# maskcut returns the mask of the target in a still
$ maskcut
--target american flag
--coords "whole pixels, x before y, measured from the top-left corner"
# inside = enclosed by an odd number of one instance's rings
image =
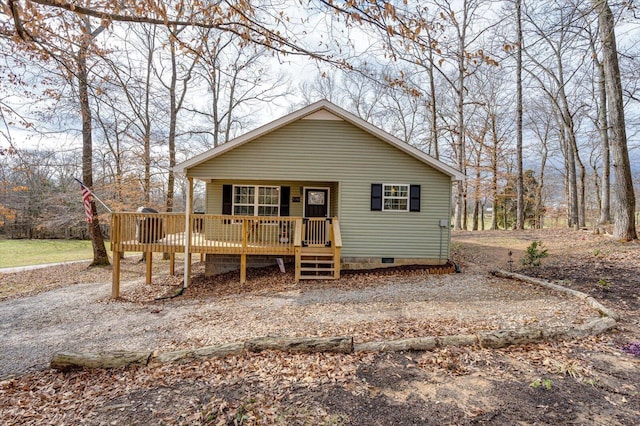
[[[80,181],[76,179],[80,183],[82,192],[82,197],[86,216],[89,223],[93,223],[93,215],[91,205],[91,198],[92,192]]]

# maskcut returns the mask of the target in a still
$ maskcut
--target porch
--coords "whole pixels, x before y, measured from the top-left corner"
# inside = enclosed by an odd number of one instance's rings
[[[111,213],[111,249],[113,256],[112,297],[119,298],[120,278],[120,255],[126,252],[142,252],[146,254],[146,282],[151,283],[153,253],[168,253],[170,260],[169,274],[175,274],[175,253],[184,253],[184,287],[189,287],[191,275],[191,258],[194,253],[228,255],[240,255],[240,283],[246,283],[247,256],[256,255],[295,256],[295,282],[304,279],[336,279],[340,277],[340,254],[342,242],[338,218],[318,218],[192,214],[178,213],[126,213]]]

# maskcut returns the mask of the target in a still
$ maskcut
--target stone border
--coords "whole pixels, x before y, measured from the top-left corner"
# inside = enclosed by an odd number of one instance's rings
[[[494,276],[522,281],[554,290],[584,300],[602,315],[578,326],[528,327],[482,332],[475,334],[448,335],[435,337],[422,337],[402,339],[390,341],[376,341],[355,343],[350,336],[303,338],[277,337],[268,336],[252,339],[242,342],[236,342],[199,348],[167,352],[135,352],[121,351],[90,353],[81,353],[67,352],[55,354],[50,363],[51,368],[62,371],[69,371],[79,369],[128,367],[134,365],[145,365],[176,362],[182,363],[194,360],[240,354],[244,352],[260,352],[266,350],[277,350],[294,353],[328,352],[339,353],[413,351],[428,351],[451,346],[467,346],[478,345],[483,348],[500,348],[512,345],[519,345],[553,339],[569,339],[599,334],[615,327],[620,317],[616,312],[607,308],[585,293],[571,289],[546,281],[502,270],[490,271]]]

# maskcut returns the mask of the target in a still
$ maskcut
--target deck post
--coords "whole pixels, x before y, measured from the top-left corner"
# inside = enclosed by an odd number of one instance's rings
[[[120,286],[120,258],[121,252],[115,249],[121,241],[120,225],[119,216],[116,214],[111,214],[111,246],[113,258],[112,281],[112,298],[116,300],[119,296]]]
[[[240,283],[244,284],[246,283],[246,279],[247,259],[247,254],[242,252],[241,257]]]
[[[334,248],[333,250],[334,256],[334,278],[339,280],[341,271],[341,251],[342,243],[341,232],[338,218],[334,217],[331,224],[331,229],[332,233],[331,238],[332,244]]]
[[[341,267],[341,248],[339,247],[335,247],[334,250],[334,278],[336,279],[340,279]]]
[[[152,270],[153,256],[153,252],[146,252],[145,259],[146,257],[146,284],[151,284],[152,280]]]
[[[187,288],[190,284],[191,272],[191,255],[190,251],[191,237],[191,217],[193,206],[193,178],[188,176],[188,181],[189,185],[187,193],[185,209],[185,237],[184,260],[184,277],[183,288]]]
[[[117,251],[113,251],[113,259],[112,282],[112,298],[116,300],[119,296],[120,286],[120,257],[121,253]]]
[[[175,273],[175,252],[170,252],[169,255],[170,264],[169,267],[169,273],[172,277]]]
[[[301,265],[302,239],[302,234],[303,222],[301,218],[296,219],[294,233],[294,239],[295,261],[295,283],[298,283],[300,281],[301,269],[300,271]]]
[[[245,285],[246,281],[247,256],[246,251],[247,253],[248,224],[247,219],[244,219],[242,223],[242,248],[240,270],[240,283]]]

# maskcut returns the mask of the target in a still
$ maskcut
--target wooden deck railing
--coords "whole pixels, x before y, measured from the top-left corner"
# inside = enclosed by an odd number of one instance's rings
[[[191,234],[190,253],[261,254],[294,254],[293,237],[298,217],[266,217],[193,214],[191,218]],[[180,253],[185,251],[185,213],[112,213],[111,249],[115,252],[131,251]]]
[[[330,219],[322,217],[323,218],[309,218],[303,219],[303,232],[304,238],[303,245],[313,247],[324,247],[330,244],[329,230],[330,226]]]
[[[323,246],[331,249],[336,263],[335,278],[339,277],[340,250],[342,243],[338,219],[309,219],[304,226],[302,217],[265,217],[192,214],[190,218],[190,237],[188,247],[189,256],[194,253],[209,254],[239,254],[241,258],[240,271],[240,280],[244,283],[246,279],[247,255],[296,255],[296,282],[300,275],[300,257],[304,246]],[[111,213],[111,248],[114,262],[112,288],[112,297],[117,298],[119,294],[120,276],[120,255],[125,252],[145,252],[147,256],[146,282],[151,283],[152,263],[153,253],[170,253],[170,274],[174,273],[175,253],[184,253],[187,241],[184,213],[127,213]],[[190,267],[185,268],[185,284],[190,274]],[[190,265],[190,256],[185,261],[185,265]]]

